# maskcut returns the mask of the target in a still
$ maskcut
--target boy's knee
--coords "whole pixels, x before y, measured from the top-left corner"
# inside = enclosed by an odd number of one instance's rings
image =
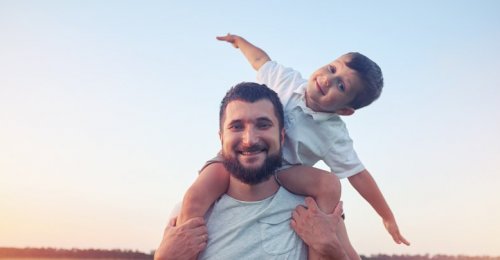
[[[336,201],[340,201],[341,191],[341,184],[339,179],[336,175],[332,174],[322,174],[319,184],[319,189],[321,194]]]

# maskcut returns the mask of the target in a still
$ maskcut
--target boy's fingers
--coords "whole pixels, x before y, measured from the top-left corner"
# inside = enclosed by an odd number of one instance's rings
[[[410,246],[410,242],[405,239],[405,238],[400,235],[400,241],[404,244],[408,246]]]
[[[401,244],[402,243],[408,246],[411,244],[402,236],[398,230],[394,232],[396,233],[391,236],[393,236],[393,240],[398,244]]]
[[[232,35],[228,33],[227,35],[221,36],[216,36],[216,39],[226,41],[230,41],[230,40],[232,36]]]

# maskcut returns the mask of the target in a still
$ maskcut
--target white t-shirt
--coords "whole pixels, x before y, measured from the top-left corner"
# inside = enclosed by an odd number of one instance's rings
[[[300,73],[290,68],[287,68],[273,61],[268,61],[257,71],[257,80],[260,84],[264,84],[275,91],[279,96],[284,108],[285,116],[285,128],[286,136],[283,148],[283,155],[284,163],[290,165],[305,165],[312,166],[320,160],[330,167],[331,171],[336,174],[339,178],[344,178],[352,176],[364,170],[364,166],[359,159],[353,147],[353,142],[349,135],[345,124],[337,114],[331,113],[316,112],[307,107],[305,101],[305,92],[307,85],[307,80],[302,78]]]

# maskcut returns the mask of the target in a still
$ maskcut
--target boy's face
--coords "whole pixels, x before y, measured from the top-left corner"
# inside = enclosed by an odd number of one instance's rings
[[[311,75],[308,81],[308,85],[306,91],[306,103],[308,107],[317,112],[327,112],[336,113],[340,115],[350,115],[354,113],[354,109],[348,106],[362,87],[362,83],[356,72],[346,65],[350,58],[346,54],[328,64],[320,68]]]

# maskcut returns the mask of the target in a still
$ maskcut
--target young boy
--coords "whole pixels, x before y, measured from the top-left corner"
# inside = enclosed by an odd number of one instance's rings
[[[368,105],[379,97],[383,84],[381,69],[372,61],[359,53],[349,53],[320,68],[310,76],[309,80],[303,79],[298,72],[282,66],[271,60],[265,52],[237,35],[229,34],[216,39],[231,43],[235,48],[239,48],[248,61],[257,72],[257,80],[277,92],[284,106],[286,136],[283,148],[283,159],[285,166],[277,175],[277,180],[286,188],[295,193],[314,197],[323,212],[331,213],[340,199],[340,185],[338,178],[347,178],[351,184],[370,204],[381,217],[385,227],[396,243],[409,245],[408,241],[401,235],[394,216],[373,178],[358,159],[344,123],[338,115],[347,116],[354,114],[355,110]],[[211,204],[226,191],[228,184],[228,175],[221,163],[213,163],[209,162],[201,172],[198,178],[185,195],[180,215],[178,219],[181,223],[192,217],[204,216]],[[324,171],[310,167],[320,160],[324,161],[334,174],[328,174]]]

